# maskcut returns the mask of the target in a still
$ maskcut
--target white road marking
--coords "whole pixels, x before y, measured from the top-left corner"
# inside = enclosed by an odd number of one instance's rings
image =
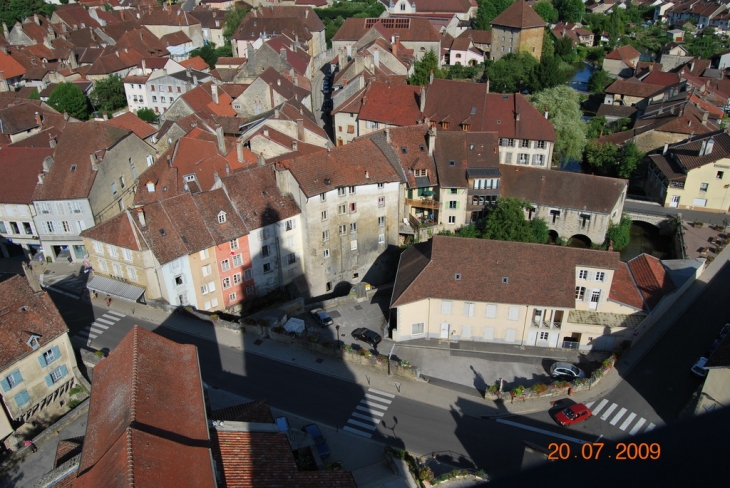
[[[376,393],[376,394],[390,398],[395,398],[395,395],[378,390],[370,388],[368,391],[369,392]]]
[[[365,415],[355,412],[350,416],[364,420],[370,421],[374,423],[378,423],[380,419],[374,419],[370,416]]]
[[[109,314],[120,316],[118,317],[123,318],[127,315],[125,315],[123,314],[115,311],[111,311],[111,310],[106,313]]]
[[[654,423],[650,423],[648,427],[646,428],[645,433],[648,432],[652,431],[656,426]]]
[[[373,415],[381,417],[383,416],[385,412],[381,412],[369,409],[369,408],[362,406],[358,405],[355,410],[358,410],[369,413],[371,415]]]
[[[376,430],[376,426],[371,424],[368,424],[350,419],[348,419],[347,423],[350,424],[367,429],[368,430],[374,431]]]
[[[631,435],[635,435],[640,429],[646,421],[646,419],[642,418],[635,424],[635,425],[631,430],[629,433]]]
[[[342,430],[367,438],[371,438],[373,436],[369,433],[365,432],[345,426]]]
[[[109,327],[108,325],[100,324],[96,322],[95,322],[89,327],[93,327],[95,326],[101,329],[107,330]]]
[[[607,399],[603,399],[593,411],[592,409],[592,414],[595,415],[596,415],[608,404],[608,400]]]
[[[637,416],[635,413],[631,413],[626,419],[620,426],[620,430],[625,431],[628,427],[633,421],[636,417]]]
[[[115,324],[115,321],[109,320],[102,318],[98,318],[94,321],[97,322],[102,323],[110,326]]]
[[[600,420],[606,420],[613,412],[618,406],[616,403],[612,404],[600,418],[602,419]]]
[[[592,408],[590,407],[596,402],[590,402],[585,404],[588,409]]]
[[[554,432],[518,423],[503,419],[496,419],[497,422],[526,430],[543,434],[548,436],[553,437],[567,441],[576,443],[580,444],[584,444],[590,442],[564,435],[555,433]]]
[[[392,401],[369,394],[366,394],[365,397],[366,398],[389,405]]]
[[[371,402],[367,400],[363,399],[360,403],[369,407],[376,408],[384,410],[387,410],[388,406],[389,405],[383,405]]]
[[[620,420],[627,411],[627,409],[625,408],[621,408],[621,409],[616,415],[610,422],[610,424],[615,426]]]

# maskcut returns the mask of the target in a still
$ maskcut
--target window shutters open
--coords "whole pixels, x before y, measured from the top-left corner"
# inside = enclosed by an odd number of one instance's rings
[[[51,387],[53,384],[54,383],[51,375],[50,374],[45,376],[45,381],[48,387]]]
[[[45,367],[48,364],[45,358],[45,354],[42,353],[38,358],[41,367]]]
[[[11,388],[9,383],[7,379],[4,379],[0,381],[0,386],[1,386],[3,391],[6,392],[10,390]]]
[[[21,407],[30,401],[29,393],[25,390],[17,394],[14,398],[16,403],[18,407]]]
[[[61,375],[59,376],[64,377],[68,374],[68,370],[66,365],[64,364],[59,367]]]
[[[55,346],[52,348],[54,356],[54,360],[57,359],[58,359],[61,357],[60,350],[59,346]]]

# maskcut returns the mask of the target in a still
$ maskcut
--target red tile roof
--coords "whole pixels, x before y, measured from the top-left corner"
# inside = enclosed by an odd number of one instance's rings
[[[679,75],[676,73],[653,71],[646,77],[641,82],[652,85],[669,86],[679,83]]]
[[[145,122],[132,112],[126,112],[119,116],[109,119],[106,123],[113,126],[129,130],[133,132],[142,139],[146,138],[157,132],[156,128],[150,124]]]
[[[634,67],[640,57],[640,53],[636,49],[629,45],[625,45],[627,46],[622,46],[616,49],[605,56],[605,59],[618,60],[623,61],[627,66]]]
[[[604,269],[619,269],[619,253],[548,245],[435,235],[428,242],[411,246],[401,256],[392,297],[391,308],[429,298],[511,304],[519,303],[540,306],[575,308],[575,279],[577,266],[589,266]],[[535,273],[535,269],[550,269],[551,273]],[[455,274],[460,274],[460,279],[455,279]]]
[[[33,194],[38,182],[38,175],[43,169],[43,162],[46,157],[52,157],[54,150],[49,147],[41,148],[19,147],[7,146],[9,147],[0,147],[0,172],[4,175],[0,180],[0,203],[31,204]]]
[[[338,187],[391,182],[400,181],[399,177],[382,151],[369,139],[365,139],[342,146],[292,159],[277,162],[277,168],[289,169],[305,195],[311,197]]]
[[[640,82],[636,82],[629,80],[623,80],[619,79],[614,82],[605,89],[605,93],[612,94],[618,94],[628,96],[642,98],[647,98],[658,94],[667,89],[665,85],[656,85]]]
[[[79,470],[80,475],[74,483],[77,488],[108,486],[157,486],[163,479],[165,485],[176,486],[216,487],[209,447],[210,443],[196,346],[186,344],[178,344],[135,325],[109,356],[94,369],[94,387],[91,397],[86,434]]]
[[[32,290],[25,277],[16,275],[0,283],[0,295],[2,299],[0,306],[0,342],[2,346],[0,350],[0,370],[5,370],[18,360],[33,351],[28,342],[32,335],[38,336],[38,341],[41,347],[45,346],[58,337],[69,330],[50,297],[44,292],[37,293]]]
[[[134,217],[127,210],[110,219],[94,226],[81,232],[80,236],[104,243],[113,245],[134,251],[142,251],[148,249],[144,240],[139,238],[139,234],[135,228],[136,224],[133,220]]]
[[[420,96],[420,86],[374,82],[369,84],[363,95],[358,118],[363,120],[380,122],[398,126],[409,126],[417,123],[420,118],[419,100]]]
[[[424,41],[435,42],[440,41],[441,37],[437,30],[432,26],[428,19],[423,18],[389,19],[356,18],[352,17],[346,19],[331,41],[356,41],[360,39],[372,28],[377,29],[386,39],[390,39],[395,35],[400,36],[400,42],[406,42]]]
[[[257,40],[263,32],[270,33],[284,34],[291,38],[297,36],[302,40],[310,40],[313,32],[319,32],[324,31],[324,24],[310,7],[278,6],[257,7],[247,13],[232,38],[239,40]]]
[[[211,84],[214,82],[209,82],[198,86],[187,92],[179,98],[185,101],[192,110],[197,113],[203,112],[202,117],[206,114],[228,116],[236,116],[236,111],[231,107],[232,99],[222,90],[218,89],[218,103],[214,103],[211,93]]]
[[[196,56],[179,62],[180,65],[184,67],[202,71],[211,69],[210,67],[200,56]]]
[[[0,51],[0,69],[3,73],[3,78],[6,80],[21,76],[25,74],[26,70],[23,66],[10,55]]]
[[[609,299],[616,302],[632,307],[638,310],[644,310],[645,306],[642,296],[633,279],[626,263],[621,262],[619,267],[614,273],[609,294]]]
[[[547,25],[545,21],[523,0],[517,0],[495,18],[492,21],[492,25],[512,27],[523,29],[537,27],[543,27]]]
[[[466,188],[468,184],[466,172],[468,168],[493,168],[499,171],[498,136],[493,132],[451,132],[441,131],[437,133],[434,155],[438,172],[439,186],[451,188]],[[454,166],[450,165],[453,160]]]
[[[628,262],[628,266],[633,276],[634,280],[646,303],[648,310],[653,310],[664,296],[676,289],[667,272],[659,259],[647,254],[642,254]]]

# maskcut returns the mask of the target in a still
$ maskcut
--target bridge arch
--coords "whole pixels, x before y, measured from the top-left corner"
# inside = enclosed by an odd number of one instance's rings
[[[567,244],[569,247],[586,248],[590,249],[592,245],[592,240],[584,234],[573,234],[568,240]]]

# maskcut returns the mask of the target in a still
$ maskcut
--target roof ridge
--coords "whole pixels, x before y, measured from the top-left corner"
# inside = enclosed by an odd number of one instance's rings
[[[136,421],[136,411],[137,395],[138,391],[137,387],[138,383],[138,364],[139,358],[138,354],[139,338],[139,326],[135,325],[133,328],[133,342],[132,375],[132,389],[130,407],[130,414],[132,421]]]
[[[126,444],[127,470],[127,481],[130,487],[135,487],[134,478],[134,457],[132,445],[132,434],[133,430],[131,427],[127,427],[125,435]],[[136,350],[136,330],[135,332],[135,352]]]

